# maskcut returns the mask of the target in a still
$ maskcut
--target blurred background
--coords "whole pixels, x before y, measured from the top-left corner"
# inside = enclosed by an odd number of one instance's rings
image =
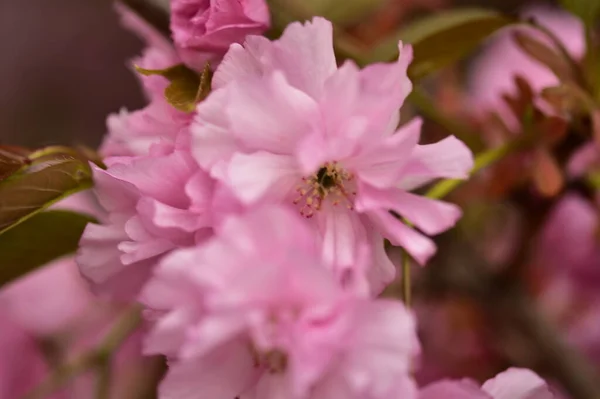
[[[37,147],[50,144],[84,144],[96,147],[105,131],[106,115],[121,108],[136,109],[145,104],[137,83],[127,66],[127,61],[140,52],[143,43],[120,25],[110,0],[28,0],[22,1],[0,0],[0,82],[0,143]],[[523,4],[522,0],[386,0],[385,10],[397,14],[392,16],[394,20],[410,20],[433,10],[461,6],[475,6],[491,7],[511,11]]]
[[[539,147],[521,151],[478,174],[448,199],[462,205],[465,215],[457,228],[436,238],[440,251],[427,268],[413,268],[414,308],[418,316],[423,358],[417,376],[421,385],[443,377],[461,378],[468,376],[482,381],[513,365],[532,367],[575,398],[597,398],[600,364],[600,204],[598,197],[600,162],[596,153],[595,164],[584,167],[599,175],[594,187],[582,176],[565,176],[556,186],[549,151],[564,171],[571,156],[589,138],[590,118],[566,126],[548,118],[540,118],[549,124],[538,127],[550,136],[560,129],[566,138],[560,146],[539,141]],[[106,129],[106,116],[123,108],[135,110],[146,105],[137,81],[129,66],[132,58],[141,53],[143,42],[121,26],[111,0],[0,0],[0,144],[20,145],[35,148],[55,144],[99,146]],[[479,102],[467,102],[462,78],[465,62],[422,82],[440,115],[446,114],[479,135],[472,148],[476,154],[513,139],[522,127],[526,134],[525,116],[505,130],[505,136],[497,138],[498,119],[474,114]],[[493,8],[512,13],[529,6],[555,3],[550,1],[497,0],[380,0],[382,9],[367,17],[360,14],[346,30],[366,43],[374,43],[402,25],[427,14],[463,6]],[[515,62],[502,43],[487,65],[493,75],[482,75],[483,98],[489,93],[498,98],[501,87],[490,87],[490,82],[513,82],[513,76],[495,75],[494,65],[507,71]],[[436,125],[430,119],[425,126],[424,140],[435,141],[448,135],[449,129],[440,129],[439,117]],[[583,36],[567,30],[565,42],[583,43]],[[385,294],[401,298],[401,285],[399,280]],[[289,0],[315,4],[345,0]],[[540,76],[537,69],[530,69],[530,84]],[[552,16],[548,28],[560,28]],[[539,169],[530,182],[528,172]],[[514,90],[514,98],[524,93]],[[532,104],[532,95],[524,103]]]

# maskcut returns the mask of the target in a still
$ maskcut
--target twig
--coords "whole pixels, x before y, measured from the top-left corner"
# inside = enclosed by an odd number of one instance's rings
[[[112,358],[106,358],[97,368],[96,395],[96,399],[110,399],[111,386],[112,376]]]
[[[406,306],[409,307],[412,305],[412,300],[411,283],[412,285],[411,276],[411,265],[410,256],[406,250],[402,250],[402,294],[403,300]]]
[[[53,393],[72,379],[91,369],[105,367],[104,364],[110,362],[114,353],[127,338],[131,335],[141,322],[141,312],[139,306],[134,306],[122,315],[111,330],[97,347],[77,357],[72,361],[57,368],[40,384],[21,399],[42,399]],[[99,393],[104,394],[104,390]]]

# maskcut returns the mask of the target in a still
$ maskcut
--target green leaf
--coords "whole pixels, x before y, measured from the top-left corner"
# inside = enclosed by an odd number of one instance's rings
[[[0,182],[0,234],[20,223],[56,202],[74,193],[91,187],[93,183],[90,169],[86,161],[78,156],[76,152],[70,153],[70,149],[63,147],[50,147],[35,152],[29,155],[30,164]]]
[[[414,59],[409,69],[409,75],[414,79],[419,79],[437,70],[461,59],[490,35],[502,28],[518,21],[508,16],[495,11],[482,9],[456,9],[430,15],[411,24],[386,40],[374,49],[369,58],[372,62],[393,61],[398,55],[397,44],[399,40],[413,45],[414,53]]]
[[[10,282],[47,263],[60,257],[74,253],[77,249],[79,240],[87,223],[95,221],[91,216],[60,210],[53,210],[39,213],[12,229],[0,235],[0,286]]]
[[[164,77],[170,81],[170,85],[165,89],[165,97],[170,104],[177,109],[184,112],[192,112],[195,108],[197,103],[203,100],[210,93],[212,74],[209,63],[207,63],[201,75],[199,75],[194,71],[182,64],[177,65],[161,70],[149,70],[135,66],[136,70],[140,73],[147,76],[152,75],[159,75]]]
[[[319,15],[324,17],[331,21],[338,26],[348,26],[359,22],[382,6],[384,0],[295,0],[296,3],[301,3],[311,15]]]
[[[594,28],[596,22],[599,17],[600,19],[600,1],[596,0],[561,0],[560,2],[563,7],[570,12],[581,19],[588,28]]]

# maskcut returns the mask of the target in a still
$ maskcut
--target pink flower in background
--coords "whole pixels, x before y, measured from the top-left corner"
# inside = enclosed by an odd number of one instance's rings
[[[230,399],[238,396],[264,398],[313,398],[336,397],[364,398],[415,397],[416,390],[409,373],[410,363],[419,351],[413,316],[399,302],[361,298],[342,288],[322,263],[309,228],[289,209],[272,206],[226,220],[214,237],[201,246],[177,251],[164,259],[142,296],[143,302],[155,311],[156,325],[148,340],[147,350],[152,353],[166,353],[170,358],[169,371],[160,388],[161,398],[193,398]],[[364,277],[353,275],[346,282],[364,292]]]
[[[212,211],[214,198],[220,202],[213,208],[222,210],[234,209],[235,204],[228,208],[227,197],[217,198],[214,181],[195,164],[188,152],[176,150],[171,153],[163,154],[159,153],[137,158],[126,157],[108,159],[109,168],[105,171],[98,168],[94,168],[95,191],[101,204],[108,213],[108,221],[102,225],[89,224],[83,234],[77,259],[83,275],[94,283],[95,289],[100,292],[107,291],[123,299],[134,298],[147,278],[158,257],[176,248],[189,246],[201,241],[210,234],[213,221],[218,218],[218,214]]]
[[[181,57],[189,66],[201,71],[207,61],[218,61],[227,51],[232,43],[243,42],[247,35],[263,33],[270,26],[270,15],[265,0],[171,0],[171,28],[175,44]]]
[[[549,216],[537,246],[536,261],[546,269],[567,274],[576,279],[581,287],[589,287],[593,291],[600,280],[600,247],[599,243],[600,226],[598,222],[600,214],[597,205],[575,194],[567,194],[558,204]]]
[[[419,399],[551,399],[555,397],[547,383],[531,370],[525,369],[511,368],[486,381],[480,388],[474,381],[468,380],[444,380],[429,385],[422,389],[419,395]]]
[[[20,398],[34,388],[42,381],[46,373],[47,369],[41,349],[33,338],[13,320],[11,316],[7,314],[4,307],[0,305],[0,398]],[[53,395],[51,399],[57,399],[62,398],[58,395]]]
[[[97,346],[120,314],[122,307],[97,299],[89,290],[88,286],[80,275],[73,258],[65,258],[49,264],[5,287],[0,292],[0,306],[2,313],[0,336],[0,357],[11,363],[7,366],[0,361],[0,398],[20,398],[26,391],[19,391],[10,395],[5,392],[8,387],[29,390],[46,378],[48,371],[41,353],[37,352],[42,340],[53,347],[53,362],[57,364],[66,363],[85,352]],[[115,378],[111,386],[111,398],[132,398],[130,393],[148,383],[146,377],[156,365],[154,360],[143,356],[141,351],[142,335],[140,329],[125,342],[114,356]],[[93,373],[70,380],[56,397],[92,399],[97,376]]]
[[[0,306],[29,333],[39,335],[48,335],[56,333],[85,313],[92,305],[95,299],[82,279],[73,258],[58,260],[39,269],[3,288],[0,292]]]
[[[579,348],[586,356],[595,361],[600,360],[600,299],[597,288],[600,281],[600,245],[599,236],[600,230],[598,205],[576,194],[566,194],[550,214],[535,248],[533,259],[535,265],[545,279],[545,284],[537,299],[542,309],[561,329],[566,339],[573,345]]]
[[[81,276],[73,257],[66,257],[45,265],[0,289],[0,358],[7,362],[0,361],[0,398],[19,398],[49,375],[48,361],[39,350],[44,342],[52,348],[52,365],[66,363],[97,345],[111,327],[124,308],[119,305],[101,300],[92,294],[87,283]],[[142,336],[140,327],[114,354],[115,377],[111,386],[111,399],[130,398],[133,392],[148,384],[147,376],[157,364],[154,360],[143,356],[141,350]],[[88,373],[65,384],[61,392],[51,398],[77,398],[85,399],[94,397],[94,388],[97,376],[93,373]],[[89,191],[70,196],[52,207],[86,213],[102,220],[104,216]]]
[[[516,94],[517,89],[514,80],[517,75],[523,77],[530,85],[536,94],[545,88],[559,84],[558,79],[548,68],[534,60],[520,49],[511,37],[516,29],[509,29],[500,33],[483,51],[474,62],[469,71],[469,92],[471,100],[471,107],[479,112],[493,111],[497,112],[510,129],[517,130],[519,123],[502,98],[503,94]],[[526,17],[532,17],[549,29],[557,36],[576,59],[581,59],[585,51],[585,43],[583,26],[580,20],[565,11],[543,6],[528,7],[522,14]],[[532,37],[545,43],[550,44],[540,33],[529,28],[518,28],[518,31],[525,32]]]
[[[395,269],[384,253],[382,236],[407,249],[419,263],[424,264],[436,250],[431,240],[404,224],[388,211],[393,210],[413,223],[426,234],[437,234],[453,226],[462,213],[457,206],[411,194],[406,191],[440,177],[466,178],[473,164],[472,155],[465,145],[453,137],[431,145],[418,146],[421,121],[416,119],[397,130],[400,106],[412,88],[405,71],[412,58],[411,47],[401,47],[398,63],[372,65],[360,71],[351,61],[337,69],[332,46],[332,25],[324,19],[316,18],[311,22],[290,24],[279,41],[271,42],[262,37],[250,36],[244,46],[233,45],[214,75],[213,86],[217,90],[197,108],[197,116],[192,127],[192,151],[201,166],[211,169],[211,174],[229,185],[237,196],[247,205],[258,203],[287,203],[315,224],[326,262],[344,267],[355,263],[362,242],[372,243],[376,264],[369,274],[374,290],[378,291],[395,276]]]

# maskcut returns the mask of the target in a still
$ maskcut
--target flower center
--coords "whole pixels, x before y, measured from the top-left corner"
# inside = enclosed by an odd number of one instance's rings
[[[335,161],[324,164],[316,173],[307,177],[303,177],[301,184],[297,187],[296,191],[299,195],[293,202],[301,205],[300,210],[301,215],[307,218],[311,218],[315,212],[321,210],[325,200],[329,198],[333,206],[336,206],[343,202],[349,210],[354,209],[353,202],[353,198],[356,194],[354,187],[354,176],[343,168]]]
[[[278,349],[274,349],[264,353],[260,353],[255,350],[252,351],[255,367],[260,367],[264,369],[271,374],[276,374],[285,372],[287,368],[288,360],[287,354]]]

